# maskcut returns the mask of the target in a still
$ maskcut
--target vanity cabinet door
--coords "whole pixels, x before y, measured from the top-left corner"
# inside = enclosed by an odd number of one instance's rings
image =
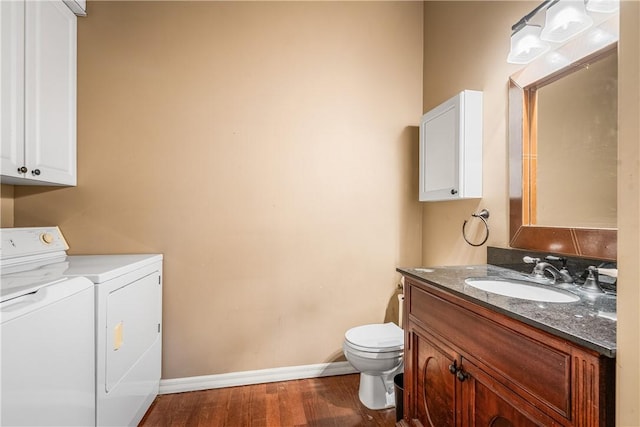
[[[460,363],[458,354],[426,332],[416,328],[409,335],[412,342],[413,356],[412,382],[415,386],[411,400],[410,407],[416,409],[411,413],[421,424],[414,421],[413,425],[421,425],[427,427],[459,426],[459,416],[456,403],[458,399],[459,388],[455,373]]]
[[[531,403],[519,397],[488,373],[467,360],[463,358],[460,380],[462,384],[461,389],[462,393],[461,400],[464,406],[462,413],[462,421],[461,425],[473,427],[547,427],[568,425],[571,423],[560,424],[534,407]]]

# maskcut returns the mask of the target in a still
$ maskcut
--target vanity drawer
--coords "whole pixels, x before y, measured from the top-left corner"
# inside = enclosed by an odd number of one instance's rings
[[[464,301],[460,299],[461,305],[456,303],[459,298],[447,294],[447,299],[440,296],[438,291],[428,292],[416,286],[409,286],[408,307],[410,323],[415,323],[448,343],[461,354],[463,362],[461,368],[464,369],[464,359],[468,360],[497,379],[504,385],[541,410],[550,414],[555,413],[566,419],[571,419],[571,355],[569,351],[562,351],[563,345],[552,346],[523,334],[531,332],[525,324],[495,313],[491,317],[482,315],[463,307]]]

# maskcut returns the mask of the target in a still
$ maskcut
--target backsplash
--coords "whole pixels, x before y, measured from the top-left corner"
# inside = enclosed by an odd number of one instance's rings
[[[549,255],[567,258],[567,268],[572,275],[578,277],[590,266],[613,268],[617,268],[617,265],[611,261],[562,255],[549,252],[539,252],[535,251],[511,248],[502,248],[487,246],[487,263],[493,265],[500,266],[528,274],[532,272],[534,265],[524,263],[522,259],[526,256],[543,259]],[[612,291],[616,291],[616,279],[604,275],[600,275],[600,282],[603,288]],[[561,263],[557,261],[549,261],[553,264],[560,268]]]

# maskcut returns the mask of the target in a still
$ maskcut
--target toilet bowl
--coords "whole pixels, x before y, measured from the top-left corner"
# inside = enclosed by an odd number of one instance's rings
[[[393,379],[395,375],[403,371],[404,331],[393,323],[372,324],[355,327],[348,330],[345,334],[343,349],[346,358],[353,367],[360,372],[359,396],[360,400],[367,408],[376,410],[390,408],[395,406],[395,400]]]

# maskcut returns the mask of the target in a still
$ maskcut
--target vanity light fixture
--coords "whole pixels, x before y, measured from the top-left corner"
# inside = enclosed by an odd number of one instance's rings
[[[555,3],[551,4],[546,11],[546,18],[544,27],[541,32],[540,37],[543,40],[557,43],[561,43],[566,41],[590,27],[593,23],[592,19],[586,12],[584,0],[560,0]]]
[[[619,0],[587,0],[586,10],[590,12],[603,13],[613,13],[619,10]]]
[[[518,64],[526,64],[530,63],[547,52],[562,48],[571,39],[591,27],[595,30],[589,33],[588,42],[594,45],[611,43],[617,39],[617,29],[608,28],[613,22],[617,23],[620,0],[543,0],[540,4],[511,27],[511,48],[507,59],[507,63]],[[548,61],[554,60],[547,57]]]
[[[511,38],[511,49],[507,59],[507,62],[515,64],[526,64],[532,61],[546,52],[550,49],[550,45],[540,39],[541,26],[526,24],[519,29],[515,31]]]

